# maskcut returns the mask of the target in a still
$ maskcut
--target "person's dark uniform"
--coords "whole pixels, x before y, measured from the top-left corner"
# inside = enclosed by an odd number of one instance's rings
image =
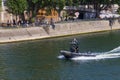
[[[78,53],[79,51],[78,42],[74,37],[74,40],[69,44],[71,44],[70,47],[70,52],[73,52]]]

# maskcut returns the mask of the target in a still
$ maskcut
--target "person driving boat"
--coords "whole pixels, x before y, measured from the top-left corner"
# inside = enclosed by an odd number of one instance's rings
[[[70,43],[70,52],[74,52],[77,53],[79,52],[78,42],[76,38],[74,38]]]

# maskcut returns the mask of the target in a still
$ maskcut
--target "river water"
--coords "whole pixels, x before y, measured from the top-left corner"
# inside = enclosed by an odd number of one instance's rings
[[[14,43],[0,44],[0,80],[120,80],[120,54],[120,30],[115,30],[117,31],[112,31],[96,33],[85,34],[74,36],[56,38],[48,39],[41,40],[29,41]],[[78,58],[70,60],[66,60],[61,58],[58,59],[60,50],[69,50],[69,43],[73,38],[77,38],[79,42],[79,48],[81,53],[91,52],[91,53],[101,55],[94,58],[85,58],[87,59],[82,58]]]

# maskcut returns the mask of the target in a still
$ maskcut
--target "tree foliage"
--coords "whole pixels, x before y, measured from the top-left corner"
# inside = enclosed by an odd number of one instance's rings
[[[2,0],[0,0],[0,7],[1,5]]]
[[[15,14],[13,15],[19,16],[17,15],[21,16],[27,8],[27,4],[26,0],[7,0],[6,3],[7,7],[8,7],[7,11],[10,13]]]
[[[0,0],[0,6],[1,6],[1,4],[2,0]],[[2,7],[0,7],[0,12],[1,10]]]
[[[43,0],[26,0],[28,5],[27,10],[29,13],[32,12],[32,16],[36,15],[36,14],[40,8],[44,4],[42,2],[43,2]],[[42,5],[41,4],[42,4]]]
[[[43,8],[47,9],[48,14],[50,10],[51,12],[51,9],[56,9],[58,12],[59,14],[62,9],[63,11],[64,6],[75,6],[82,5],[86,5],[90,6],[88,5],[93,5],[95,10],[99,13],[100,10],[104,9],[112,4],[116,4],[120,5],[120,0],[7,0],[8,11],[11,13],[16,14],[14,15],[18,15],[22,14],[26,9],[30,14],[30,12],[32,13],[32,17],[34,17],[37,13],[39,9],[43,9]]]

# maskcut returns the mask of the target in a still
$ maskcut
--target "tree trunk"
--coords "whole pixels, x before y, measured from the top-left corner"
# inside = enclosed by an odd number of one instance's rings
[[[96,18],[98,18],[100,13],[100,4],[95,2],[94,4],[94,8],[96,12]]]
[[[20,16],[20,17],[24,22],[25,18],[24,14],[23,12]]]
[[[62,22],[63,20],[63,19],[61,15],[60,14],[61,10],[59,9],[56,11],[58,12],[58,16],[61,20]]]
[[[17,19],[17,14],[15,14],[16,18],[16,22],[18,18]]]

